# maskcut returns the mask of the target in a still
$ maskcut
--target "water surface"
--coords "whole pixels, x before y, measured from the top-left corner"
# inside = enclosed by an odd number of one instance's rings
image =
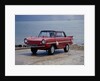
[[[74,36],[74,40],[73,42],[77,44],[83,44],[84,42],[84,20],[68,20],[64,21],[16,21],[15,24],[15,44],[24,44],[24,39],[25,37],[34,36],[38,36],[39,32],[42,30],[54,30],[63,31],[65,32],[67,36]]]

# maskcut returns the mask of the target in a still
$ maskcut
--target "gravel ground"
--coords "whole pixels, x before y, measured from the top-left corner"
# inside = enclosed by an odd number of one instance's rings
[[[45,51],[39,50],[37,53],[37,55],[32,55],[31,51],[29,50],[31,49],[27,49],[17,50],[15,52],[15,65],[84,65],[84,49],[83,48],[79,49],[74,49],[74,47],[70,50],[68,51],[70,52],[65,53],[63,50],[63,49],[56,50],[54,55],[47,55],[47,52]]]

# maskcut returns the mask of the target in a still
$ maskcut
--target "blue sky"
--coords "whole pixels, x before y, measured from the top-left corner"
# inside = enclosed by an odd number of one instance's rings
[[[15,17],[15,21],[50,21],[63,20],[70,20],[68,19],[72,20],[70,19],[75,20],[83,20],[84,19],[84,15],[16,15]]]

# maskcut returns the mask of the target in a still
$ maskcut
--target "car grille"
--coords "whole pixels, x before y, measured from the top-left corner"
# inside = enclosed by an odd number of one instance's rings
[[[28,44],[36,46],[36,45],[40,45],[40,41],[28,41]]]

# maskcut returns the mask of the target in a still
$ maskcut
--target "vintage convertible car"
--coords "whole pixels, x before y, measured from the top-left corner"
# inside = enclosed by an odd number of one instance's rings
[[[73,37],[74,36],[66,36],[65,32],[64,31],[60,31],[48,30],[42,30],[38,36],[39,37],[29,37],[24,39],[24,43],[28,45],[30,48],[31,46],[31,50],[33,54],[36,54],[37,50],[47,50],[48,52],[48,54],[52,55],[50,54],[54,54],[56,48],[57,49],[64,49],[65,52],[68,52],[69,50],[69,44],[70,46],[73,42],[72,43]]]

